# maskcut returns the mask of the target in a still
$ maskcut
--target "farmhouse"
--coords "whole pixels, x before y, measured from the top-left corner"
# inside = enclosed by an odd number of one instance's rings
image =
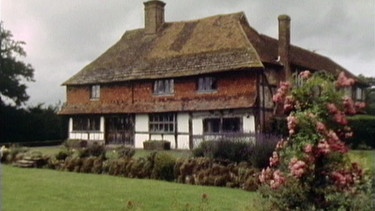
[[[164,17],[165,2],[155,0],[144,2],[145,10],[145,28],[126,31],[118,42],[72,77],[63,83],[67,92],[67,101],[59,114],[69,118],[69,139],[79,139],[100,141],[109,144],[127,144],[141,149],[145,140],[166,140],[171,142],[171,147],[181,149],[193,148],[202,141],[227,136],[249,139],[254,133],[264,131],[267,127],[267,123],[274,113],[272,97],[280,81],[287,80],[304,70],[318,71],[322,70],[337,74],[343,71],[350,77],[355,78],[351,73],[328,58],[290,44],[290,18],[286,15],[279,15],[279,37],[276,39],[260,34],[249,25],[244,13],[225,14],[195,20],[179,22],[165,22]],[[346,92],[360,101],[363,97],[362,84],[358,82]]]

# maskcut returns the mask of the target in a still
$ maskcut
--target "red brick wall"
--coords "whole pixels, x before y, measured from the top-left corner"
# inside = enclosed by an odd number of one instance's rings
[[[180,108],[187,105],[181,105],[181,102],[186,102],[191,108],[195,104],[204,102],[213,107],[212,102],[219,104],[228,103],[227,107],[234,107],[238,105],[244,105],[255,98],[256,94],[256,74],[252,71],[243,71],[216,75],[217,79],[217,91],[210,93],[201,93],[197,91],[197,78],[193,77],[181,78],[174,79],[174,94],[171,95],[159,96],[153,94],[153,80],[133,82],[128,82],[125,84],[108,84],[101,85],[101,95],[99,100],[90,100],[90,86],[86,86],[68,87],[67,92],[67,105],[84,104],[91,106],[100,104],[108,109],[115,104],[120,105],[124,109],[130,110],[134,109],[138,111],[143,106],[149,110],[158,105],[171,108],[173,106]],[[137,108],[128,107],[132,105]]]

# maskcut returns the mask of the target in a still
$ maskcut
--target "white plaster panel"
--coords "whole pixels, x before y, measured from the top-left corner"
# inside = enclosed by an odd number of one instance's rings
[[[189,135],[179,135],[178,138],[178,149],[189,149]]]
[[[189,131],[189,114],[187,113],[178,113],[177,116],[177,131],[180,133],[188,133]]]
[[[100,119],[100,132],[104,133],[105,121],[105,120],[104,116],[101,116]],[[100,139],[101,140],[104,138]]]
[[[133,147],[138,148],[143,148],[143,142],[147,140],[148,140],[149,137],[148,134],[135,134],[135,142],[134,140],[135,144],[134,142],[135,146]]]
[[[71,133],[73,130],[73,119],[71,116],[69,119],[69,127],[68,125],[69,129],[69,133]]]
[[[135,132],[148,132],[148,129],[149,119],[147,114],[137,114],[135,117]]]
[[[193,129],[192,134],[195,135],[202,135],[203,133],[203,119],[201,118],[196,118],[192,119],[192,131]]]
[[[243,132],[246,133],[254,133],[255,131],[255,119],[253,115],[246,115],[248,116],[243,116]]]

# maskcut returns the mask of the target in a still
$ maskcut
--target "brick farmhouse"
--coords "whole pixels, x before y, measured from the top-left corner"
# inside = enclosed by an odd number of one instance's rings
[[[164,22],[164,2],[156,0],[144,2],[145,8],[145,28],[126,31],[118,42],[72,77],[62,84],[66,86],[67,100],[59,114],[69,118],[69,139],[78,139],[102,142],[106,144],[127,144],[141,149],[145,140],[168,140],[172,148],[189,149],[196,147],[201,141],[215,139],[226,136],[250,139],[255,133],[265,131],[268,123],[275,112],[272,97],[280,81],[289,80],[303,70],[318,71],[326,71],[336,75],[344,70],[348,77],[357,79],[353,74],[328,58],[305,49],[290,44],[290,18],[286,15],[279,15],[279,37],[276,39],[260,34],[249,25],[244,13],[238,13],[214,16],[196,20],[177,22]],[[363,91],[364,85],[357,80],[354,86],[344,91],[357,100],[363,100]]]

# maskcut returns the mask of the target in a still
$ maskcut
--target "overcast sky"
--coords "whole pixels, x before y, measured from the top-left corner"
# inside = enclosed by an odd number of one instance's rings
[[[24,48],[28,54],[24,61],[31,64],[35,70],[35,82],[28,84],[28,92],[30,99],[27,104],[32,105],[39,103],[54,104],[65,101],[65,88],[61,84],[88,64],[119,40],[125,31],[144,27],[144,11],[143,0],[61,0],[57,1],[45,0],[0,0],[1,13],[1,19],[4,23],[5,28],[12,32],[15,40],[21,40],[27,43]],[[375,0],[231,0],[164,0],[166,4],[165,11],[165,18],[167,22],[190,20],[221,14],[243,11],[250,25],[260,33],[277,38],[277,17],[281,14],[288,14],[291,18],[291,40],[292,44],[311,50],[328,57],[355,74],[375,77]]]

